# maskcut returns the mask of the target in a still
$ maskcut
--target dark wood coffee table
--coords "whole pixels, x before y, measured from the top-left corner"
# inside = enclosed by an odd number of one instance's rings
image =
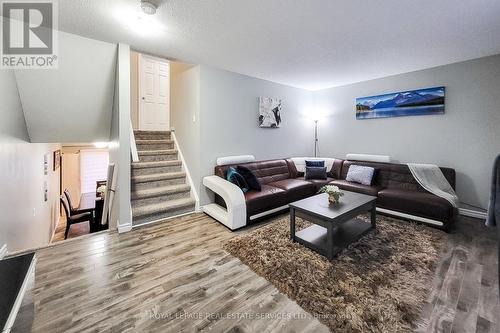
[[[293,242],[297,242],[325,256],[331,260],[334,256],[348,245],[358,239],[370,230],[376,228],[376,197],[347,191],[343,191],[344,195],[340,200],[340,202],[335,204],[329,204],[327,194],[319,194],[290,204],[290,237]],[[313,225],[298,232],[295,231],[295,220],[296,216],[313,223]],[[371,212],[371,223],[368,223],[356,217],[367,212]]]

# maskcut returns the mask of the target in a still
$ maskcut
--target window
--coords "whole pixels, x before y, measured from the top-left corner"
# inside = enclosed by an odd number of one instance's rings
[[[87,193],[96,191],[96,182],[108,179],[107,178],[107,172],[109,161],[109,152],[100,150],[80,150],[80,159],[81,175],[80,173],[81,181],[81,193]]]

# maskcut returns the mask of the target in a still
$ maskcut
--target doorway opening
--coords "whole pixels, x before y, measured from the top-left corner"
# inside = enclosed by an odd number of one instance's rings
[[[108,214],[105,208],[106,198],[110,192],[108,188],[110,163],[109,162],[109,150],[106,143],[74,143],[70,144],[62,144],[61,153],[60,182],[60,218],[52,239],[51,243],[86,235],[108,229]]]

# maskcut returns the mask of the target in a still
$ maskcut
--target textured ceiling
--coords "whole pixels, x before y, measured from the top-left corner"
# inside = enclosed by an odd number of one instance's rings
[[[136,21],[140,12],[138,0],[59,0],[59,24],[61,30],[111,42],[125,42],[138,50],[174,59],[209,65],[260,78],[312,90],[347,84],[500,53],[500,0],[420,0],[416,1],[388,0],[381,1],[347,0],[163,0],[153,22]],[[142,25],[148,26],[150,31],[142,32]]]

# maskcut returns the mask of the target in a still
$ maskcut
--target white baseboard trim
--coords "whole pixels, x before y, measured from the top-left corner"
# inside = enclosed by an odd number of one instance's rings
[[[474,218],[483,219],[485,220],[487,217],[487,213],[485,212],[475,210],[464,208],[459,208],[459,213],[460,215]]]
[[[0,260],[4,258],[7,254],[7,246],[5,243],[0,249]]]
[[[132,223],[128,223],[130,224],[119,225],[117,226],[118,232],[118,233],[122,233],[131,231],[132,229]]]
[[[2,332],[3,333],[8,333],[11,331],[25,295],[26,291],[28,287],[30,278],[35,272],[35,268],[37,260],[36,253],[29,267],[25,277],[15,301]]]
[[[444,225],[442,222],[430,219],[412,215],[399,212],[381,208],[376,207],[376,211],[379,212],[384,213],[386,214],[404,218],[420,222],[438,226],[442,226]]]

